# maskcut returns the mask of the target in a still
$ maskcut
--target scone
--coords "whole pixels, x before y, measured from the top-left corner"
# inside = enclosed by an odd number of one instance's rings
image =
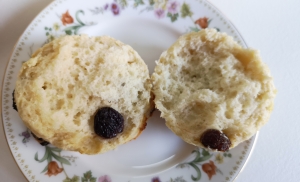
[[[56,39],[40,48],[33,54],[31,59],[23,64],[18,76],[15,91],[15,98],[19,114],[25,124],[36,136],[45,140],[58,147],[66,150],[77,151],[86,154],[92,154],[103,153],[129,141],[136,138],[146,126],[146,122],[149,115],[154,106],[151,96],[151,85],[149,73],[147,66],[135,50],[129,46],[119,41],[107,36],[95,37],[89,37],[85,35],[79,36],[66,36]]]
[[[157,108],[161,111],[161,115],[166,121],[166,125],[177,135],[190,144],[215,150],[224,151],[234,147],[253,136],[268,120],[272,111],[276,92],[270,72],[266,65],[261,60],[258,51],[250,49],[245,49],[235,42],[233,38],[224,33],[220,33],[213,29],[206,29],[201,31],[187,34],[182,36],[166,51],[162,53],[151,79],[153,83],[153,92],[155,96],[155,103]]]

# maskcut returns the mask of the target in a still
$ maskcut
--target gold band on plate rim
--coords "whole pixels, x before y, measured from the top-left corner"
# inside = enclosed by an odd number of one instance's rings
[[[8,142],[8,138],[7,138],[5,129],[4,125],[4,123],[5,125],[2,110],[3,97],[2,99],[4,84],[4,83],[8,69],[8,66],[13,55],[13,53],[17,46],[17,44],[20,40],[22,36],[33,22],[45,9],[52,5],[55,1],[55,0],[46,5],[33,19],[32,19],[25,29],[21,34],[18,39],[14,45],[12,51],[11,49],[10,55],[6,64],[1,86],[2,86],[0,98],[1,103],[0,106],[1,119],[2,123],[3,131],[4,131],[3,133],[5,137],[7,145],[8,148],[13,159],[13,160],[24,177],[28,182],[29,182],[29,180],[26,176],[22,169],[20,167],[13,154],[9,144]]]
[[[14,45],[7,62],[2,80],[2,87],[0,99],[1,103],[0,108],[1,117],[4,133],[7,145],[14,160],[18,168],[19,169],[26,180],[29,181],[29,177],[28,179],[25,174],[21,168],[20,167],[17,161],[12,152],[12,150],[10,147],[4,126],[4,116],[2,112],[2,105],[3,99],[2,97],[3,93],[4,83],[8,69],[7,69],[11,59],[13,55],[13,53],[17,46],[17,44],[20,40],[22,36],[33,22],[44,10],[56,2],[54,1],[52,1],[37,14],[31,21],[22,33]],[[253,152],[255,146],[257,142],[259,132],[258,131],[255,135],[255,137],[251,147],[250,151],[247,156],[244,163],[239,167],[241,167],[239,171],[232,180],[233,181],[235,181],[240,173],[243,171],[251,156]],[[227,16],[208,0],[206,0],[206,4],[207,3],[217,11],[218,11],[218,13],[222,15],[227,22],[235,29],[235,33],[237,33],[239,37],[246,46],[247,48],[248,46],[238,30],[230,20]],[[200,0],[196,0],[198,1]]]

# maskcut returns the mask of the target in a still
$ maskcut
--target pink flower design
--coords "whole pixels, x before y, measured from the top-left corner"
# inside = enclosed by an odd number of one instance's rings
[[[107,10],[109,6],[110,5],[106,4],[105,3],[104,10]]]
[[[28,130],[25,131],[18,135],[21,136],[25,136],[23,137],[27,139],[30,138],[30,134]]]
[[[103,175],[105,176],[102,176],[98,178],[98,182],[112,182],[111,178],[107,175]]]
[[[165,15],[165,11],[162,9],[157,9],[154,11],[156,16],[159,18],[163,18]]]
[[[172,14],[174,14],[178,13],[179,8],[180,4],[178,2],[174,1],[172,2],[170,2],[168,6],[168,12]]]
[[[118,5],[119,4],[113,3],[111,5],[111,11],[112,11],[114,15],[118,15],[120,13],[120,9]]]

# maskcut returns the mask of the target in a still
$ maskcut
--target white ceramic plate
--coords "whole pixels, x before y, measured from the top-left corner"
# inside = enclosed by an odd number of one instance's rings
[[[226,32],[235,38],[237,42],[246,47],[245,43],[233,25],[214,7],[205,0],[187,0],[183,1],[175,0],[84,0],[59,0],[53,2],[38,15],[27,28],[18,41],[13,51],[7,67],[2,89],[2,116],[7,140],[12,153],[18,165],[29,181],[58,181],[69,182],[73,181],[92,182],[114,182],[127,181],[134,182],[138,181],[161,182],[210,181],[216,182],[225,181],[233,181],[244,166],[254,146],[256,136],[238,146],[234,149],[224,153],[214,153],[199,149],[184,142],[170,131],[164,124],[164,120],[159,117],[160,112],[156,111],[149,121],[146,129],[139,138],[124,145],[113,151],[104,154],[90,156],[80,154],[76,152],[62,151],[50,145],[45,147],[38,144],[31,135],[22,122],[17,113],[12,107],[13,103],[12,96],[18,71],[24,61],[28,60],[31,54],[38,48],[55,37],[67,34],[109,35],[130,45],[138,52],[148,65],[151,73],[160,54],[170,46],[180,35],[192,31],[198,31],[203,28],[215,28],[220,31]]]

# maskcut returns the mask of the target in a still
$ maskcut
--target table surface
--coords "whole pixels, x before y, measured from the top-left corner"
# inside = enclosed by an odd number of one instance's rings
[[[212,0],[210,1],[227,16],[237,28],[240,32],[249,46],[260,50],[262,58],[270,67],[278,93],[275,102],[275,107],[269,122],[261,129],[256,146],[246,166],[235,181],[238,182],[283,182],[295,182],[300,181],[300,175],[298,174],[300,167],[300,157],[299,153],[300,147],[300,114],[299,110],[300,94],[300,80],[299,76],[300,60],[300,52],[299,48],[300,38],[300,9],[300,0],[288,0],[284,1],[280,0],[253,0],[249,1],[231,0]],[[50,0],[0,0],[0,80],[2,80],[7,61],[15,43],[32,19],[45,7],[52,1]],[[16,181],[20,182],[27,181],[17,166],[9,150],[3,131],[2,122],[0,122],[0,181]]]

